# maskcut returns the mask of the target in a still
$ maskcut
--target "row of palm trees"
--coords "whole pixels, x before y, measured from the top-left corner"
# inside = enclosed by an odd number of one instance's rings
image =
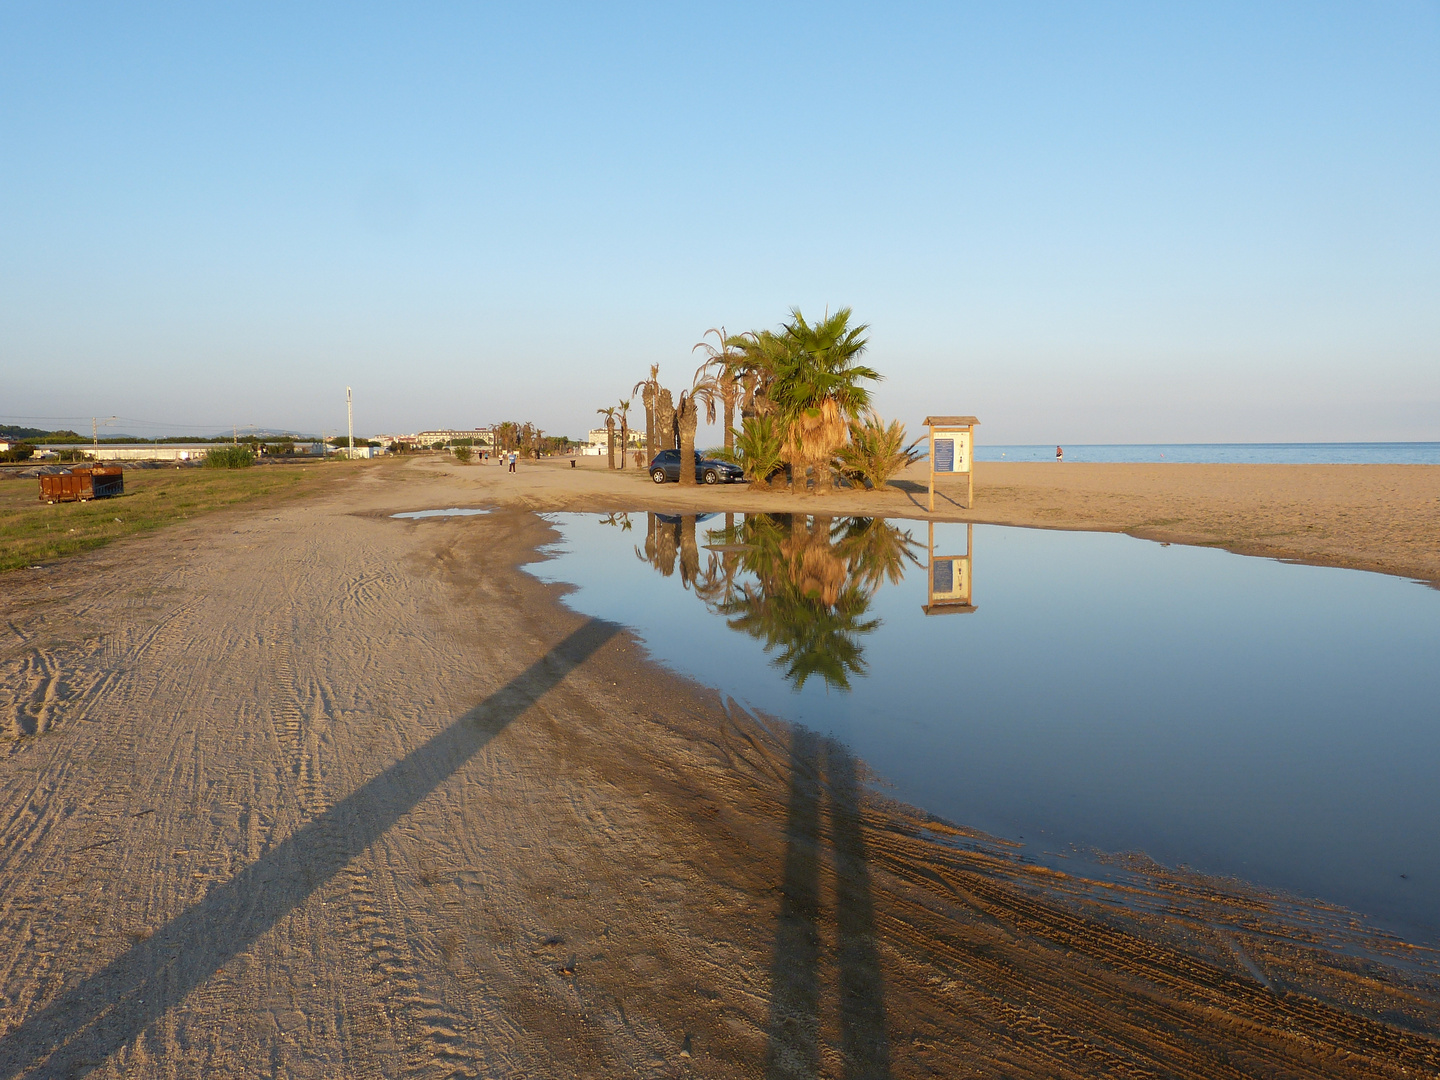
[[[711,328],[694,347],[705,359],[677,398],[659,383],[658,364],[630,392],[640,397],[645,409],[647,457],[664,449],[679,448],[682,462],[690,460],[702,411],[708,424],[723,416],[724,446],[718,453],[743,465],[752,484],[763,485],[783,471],[792,487],[830,493],[837,475],[853,483],[880,486],[917,457],[914,445],[905,446],[905,430],[897,420],[885,425],[871,407],[869,384],[884,377],[860,361],[868,346],[867,324],[851,325],[852,310],[847,306],[811,324],[797,307],[779,330],[748,331],[732,335],[723,327]],[[614,423],[617,413],[625,430],[629,400],[600,410],[610,431],[610,458],[614,468]],[[696,483],[691,469],[680,469],[681,485]]]
[[[502,453],[512,450],[524,455],[538,458],[544,454],[567,451],[572,442],[568,436],[546,436],[544,431],[530,422],[506,421],[493,425],[495,450]]]

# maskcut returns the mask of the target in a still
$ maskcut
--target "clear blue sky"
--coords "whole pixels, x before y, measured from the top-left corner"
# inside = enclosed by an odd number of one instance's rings
[[[574,436],[658,362],[668,384],[689,383],[692,346],[707,328],[775,326],[793,304],[812,314],[847,303],[871,327],[880,409],[915,425],[929,411],[976,413],[993,442],[1440,439],[1440,7],[1436,3],[823,5],[118,5],[9,2],[0,14],[0,419],[111,414],[219,430],[234,423],[313,430],[344,426],[344,386],[355,387],[358,430],[374,432],[519,419]]]

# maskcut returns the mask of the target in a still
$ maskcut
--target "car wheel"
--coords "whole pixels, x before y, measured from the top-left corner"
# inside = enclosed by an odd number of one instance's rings
[[[713,485],[717,483],[719,479],[719,475],[717,471],[713,470],[707,470],[704,475],[704,482],[708,485]]]
[[[665,484],[666,478],[664,470],[658,468],[651,471],[651,477],[655,484]]]

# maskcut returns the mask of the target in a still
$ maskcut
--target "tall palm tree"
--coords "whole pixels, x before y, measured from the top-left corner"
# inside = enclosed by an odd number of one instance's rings
[[[620,417],[621,428],[620,447],[620,469],[625,469],[625,459],[628,448],[629,429],[628,424],[628,411],[632,404],[631,400],[621,399],[615,408]]]
[[[734,443],[734,413],[740,388],[738,378],[742,370],[743,353],[732,343],[734,339],[722,327],[707,330],[699,343],[692,348],[692,353],[703,348],[707,356],[708,362],[714,369],[718,391],[723,406],[723,438],[726,451],[733,451]],[[703,340],[711,335],[715,335],[719,347]]]
[[[596,409],[597,413],[604,416],[607,433],[608,467],[613,470],[615,466],[615,406]]]
[[[651,364],[649,378],[639,381],[632,389],[632,396],[640,393],[646,416],[646,455],[648,461],[660,450],[657,439],[656,412],[660,388],[658,381],[659,364]]]
[[[680,459],[679,484],[683,486],[694,486],[696,482],[694,463],[695,438],[698,425],[699,411],[703,405],[706,412],[707,423],[713,423],[716,418],[715,398],[718,392],[717,382],[708,363],[700,366],[695,372],[691,388],[681,393],[676,409],[676,422],[680,438]]]

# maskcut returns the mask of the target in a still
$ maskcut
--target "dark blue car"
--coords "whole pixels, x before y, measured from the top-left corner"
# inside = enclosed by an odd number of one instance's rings
[[[694,455],[696,481],[708,484],[728,483],[743,480],[743,469],[729,462],[705,458],[697,451]],[[650,474],[653,481],[659,485],[668,481],[679,482],[681,455],[678,449],[666,449],[657,454],[650,464]]]

